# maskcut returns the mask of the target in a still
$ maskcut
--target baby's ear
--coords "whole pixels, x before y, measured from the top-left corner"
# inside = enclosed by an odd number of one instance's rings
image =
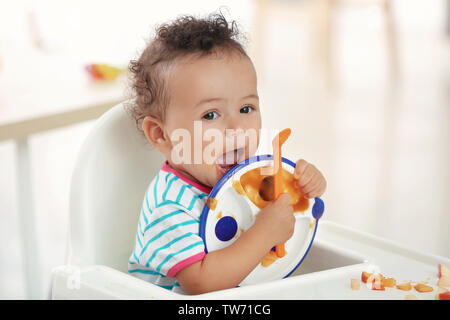
[[[147,139],[157,150],[165,154],[171,151],[171,143],[169,139],[165,136],[162,122],[158,119],[150,116],[146,116],[142,123],[142,128]]]

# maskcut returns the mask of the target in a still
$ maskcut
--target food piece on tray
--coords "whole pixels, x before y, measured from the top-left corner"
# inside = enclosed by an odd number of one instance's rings
[[[356,291],[359,290],[360,290],[360,281],[357,279],[351,279],[351,289]]]
[[[449,277],[450,279],[450,268],[442,264],[438,264],[438,278],[441,279],[443,277]]]
[[[382,282],[384,279],[384,277],[380,274],[376,273],[378,274],[373,274],[369,276],[366,283],[369,288],[369,289],[374,290],[384,291],[385,289],[385,288]]]
[[[432,292],[434,289],[430,286],[426,285],[422,283],[420,283],[415,286],[414,285],[415,290],[421,293],[428,292]]]
[[[380,274],[378,273],[374,274],[366,272],[362,272],[361,276],[361,280],[362,282],[367,284],[368,288],[374,290],[385,290],[385,288],[382,282],[385,278]]]
[[[439,300],[450,300],[450,291],[445,291],[447,292],[441,293],[439,295]]]
[[[367,283],[368,278],[372,275],[372,273],[364,272],[363,273],[362,271],[361,280],[363,283]]]
[[[382,278],[382,283],[384,287],[389,287],[391,288],[395,286],[396,284],[396,280],[393,278],[384,278],[383,280]]]
[[[438,281],[437,285],[440,287],[450,287],[450,277],[444,276],[442,276]]]
[[[435,296],[435,300],[450,300],[450,291],[444,288],[438,288]]]
[[[373,282],[372,282],[371,286],[371,290],[381,291],[385,291],[385,287],[382,285],[381,281],[375,281]]]
[[[407,291],[411,290],[412,288],[411,282],[407,282],[407,283],[396,285],[396,288],[400,290]]]
[[[415,295],[409,294],[411,295],[406,295],[405,298],[405,300],[418,300],[418,299]]]

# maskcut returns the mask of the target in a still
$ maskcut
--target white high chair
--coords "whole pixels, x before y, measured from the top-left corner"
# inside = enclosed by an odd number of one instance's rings
[[[151,147],[137,130],[134,120],[125,113],[124,104],[119,104],[100,117],[81,148],[72,177],[70,196],[70,223],[66,266],[56,268],[53,272],[52,295],[53,299],[72,298],[149,298],[148,292],[154,290],[163,296],[168,292],[127,274],[127,261],[134,245],[135,233],[142,200],[148,184],[160,168],[164,157]]]
[[[70,199],[70,222],[66,265],[53,268],[51,298],[56,299],[404,299],[404,293],[396,290],[381,294],[363,287],[358,291],[350,290],[350,278],[360,278],[362,271],[380,271],[388,276],[411,279],[435,278],[437,262],[450,265],[450,259],[411,250],[389,241],[327,221],[320,220],[315,240],[305,260],[289,278],[192,296],[177,294],[127,274],[127,262],[134,245],[139,212],[146,188],[162,164],[164,158],[146,142],[144,137],[137,131],[135,123],[126,113],[123,104],[119,104],[100,117],[81,148],[72,177]],[[423,298],[433,299],[433,293],[421,294]]]

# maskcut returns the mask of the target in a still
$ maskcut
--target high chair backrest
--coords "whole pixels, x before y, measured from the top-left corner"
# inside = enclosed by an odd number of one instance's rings
[[[67,263],[78,265],[103,264],[122,271],[127,270],[127,261],[133,249],[138,219],[143,198],[148,185],[159,170],[164,160],[163,156],[148,143],[142,133],[138,131],[135,121],[128,115],[122,103],[109,110],[97,120],[79,152],[72,178],[70,196],[70,212],[69,241]]]

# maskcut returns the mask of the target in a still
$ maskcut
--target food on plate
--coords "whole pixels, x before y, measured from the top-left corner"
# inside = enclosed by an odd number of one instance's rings
[[[207,202],[206,200],[206,205],[209,209],[214,211],[217,206],[218,201],[217,199],[208,197]]]
[[[277,260],[277,256],[275,252],[271,250],[270,250],[268,254],[264,257],[261,263],[261,264],[263,267],[267,267],[269,266]]]
[[[245,192],[239,180],[232,180],[232,185],[236,192],[241,195],[245,195]]]
[[[418,300],[418,299],[415,295],[409,294],[411,295],[406,295],[405,298],[405,300]]]
[[[261,174],[263,168],[259,167],[246,172],[241,176],[239,181],[235,180],[231,183],[236,192],[247,197],[254,205],[261,209],[270,203],[273,199],[273,191],[274,185],[273,180],[273,176]],[[292,199],[291,203],[294,209],[294,212],[303,212],[308,209],[309,204],[309,200],[303,196],[295,179],[293,174],[286,170],[282,169],[283,188],[282,192],[291,194]],[[270,266],[279,256],[280,258],[286,254],[285,250],[284,253],[271,250],[262,261],[261,265],[265,267]],[[273,167],[263,167],[269,172],[273,172]],[[277,246],[279,250],[282,248]]]
[[[267,183],[263,184],[263,180],[268,181],[274,180],[271,175],[265,175],[261,174],[262,169],[265,168],[269,172],[273,171],[273,167],[263,167],[263,168],[258,167],[243,174],[240,178],[240,183],[233,183],[233,186],[237,192],[241,194],[243,192],[251,202],[261,209],[265,207],[272,200],[265,195],[266,191],[261,194],[261,187],[265,185],[270,185],[273,189],[273,183]],[[303,212],[309,208],[309,199],[305,198],[301,192],[296,180],[293,174],[282,168],[283,193],[289,193],[292,199],[291,203],[294,209],[294,212]]]

